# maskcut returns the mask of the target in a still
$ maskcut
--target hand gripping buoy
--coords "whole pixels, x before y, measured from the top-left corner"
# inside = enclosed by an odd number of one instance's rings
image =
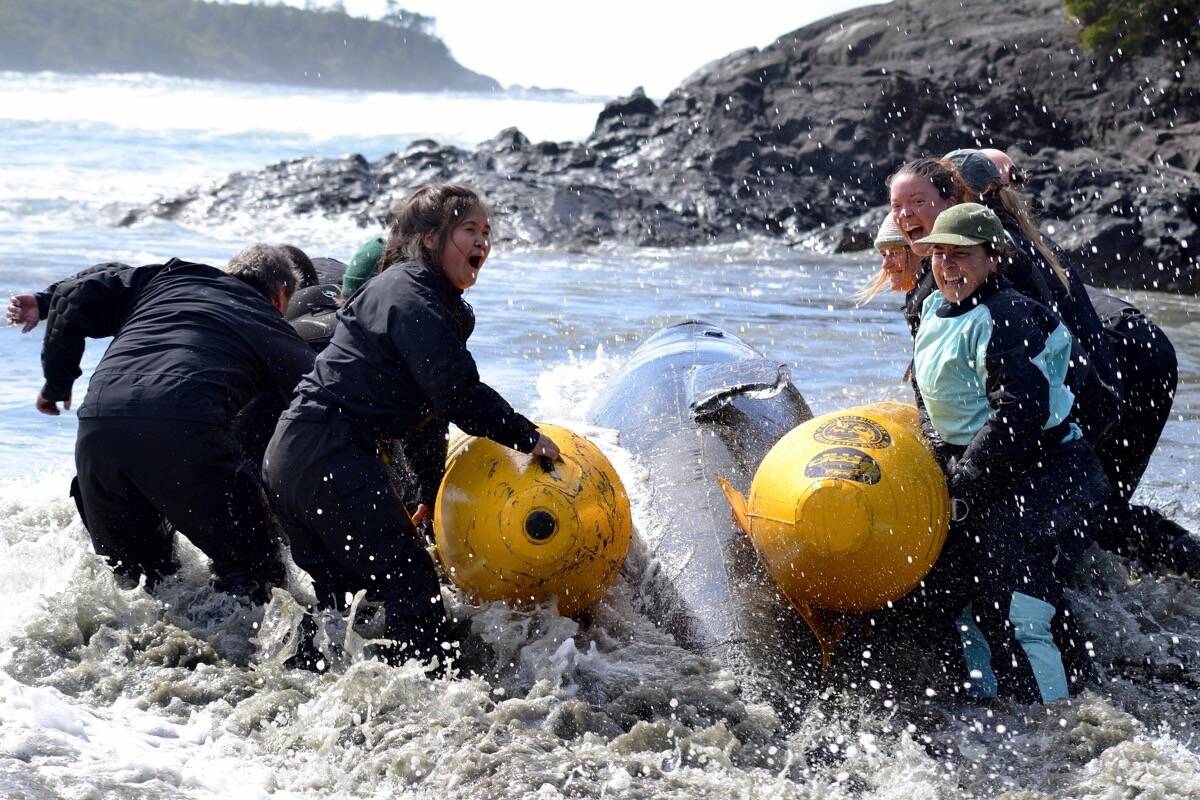
[[[629,548],[632,526],[629,500],[619,477],[601,451],[586,439],[555,425],[539,425],[539,429],[557,444],[564,460],[556,463],[526,455],[486,439],[464,436],[452,442],[433,517],[437,555],[450,579],[475,602],[502,600],[518,605],[536,604],[557,597],[558,611],[568,617],[586,609],[601,598],[618,575]]]

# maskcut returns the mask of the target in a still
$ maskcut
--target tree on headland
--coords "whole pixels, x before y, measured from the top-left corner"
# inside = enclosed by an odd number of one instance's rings
[[[492,90],[500,88],[496,81],[457,64],[442,41],[432,35],[434,19],[390,5],[387,22],[355,18],[338,9],[310,10],[267,4],[224,4],[187,0],[0,0],[0,69],[86,73],[107,72],[153,72],[187,77],[403,91]]]
[[[381,22],[407,30],[413,30],[428,36],[435,36],[435,19],[431,17],[401,8],[397,0],[386,0],[386,11],[380,18]]]
[[[1197,40],[1200,36],[1200,0],[1063,0],[1064,8],[1081,22],[1083,29],[1082,40],[1085,46],[1107,53],[1112,53],[1118,50],[1131,55],[1148,55],[1158,52],[1170,55],[1181,53],[1191,55],[1197,51]]]

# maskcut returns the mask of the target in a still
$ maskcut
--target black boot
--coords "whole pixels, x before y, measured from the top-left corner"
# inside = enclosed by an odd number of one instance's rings
[[[1187,575],[1195,579],[1200,579],[1200,539],[1176,523],[1161,516],[1158,525],[1158,540],[1166,544],[1165,551],[1160,560],[1161,565],[1174,572]]]
[[[453,654],[441,646],[446,642],[447,621],[440,602],[435,611],[420,617],[398,613],[395,608],[387,608],[384,638],[390,643],[371,645],[366,652],[370,656],[376,656],[393,665],[399,665],[412,658],[427,662],[436,657],[438,664],[430,674],[435,677],[443,675],[447,660]]]
[[[1133,506],[1135,517],[1136,546],[1135,555],[1149,567],[1200,578],[1200,540],[1189,531],[1152,508],[1145,506]]]
[[[286,568],[278,551],[259,564],[227,567],[219,573],[214,575],[213,584],[216,591],[247,598],[255,605],[262,605],[269,601],[273,587],[285,588],[287,584]]]
[[[1080,628],[1069,604],[1063,603],[1067,607],[1055,617],[1052,629],[1054,641],[1060,652],[1072,694],[1088,687],[1094,688],[1102,684],[1094,660],[1094,654],[1086,648],[1086,639],[1084,631]]]

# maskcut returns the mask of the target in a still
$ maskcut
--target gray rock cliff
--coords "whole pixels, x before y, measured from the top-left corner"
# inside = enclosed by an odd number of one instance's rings
[[[1103,57],[1080,48],[1078,27],[1054,0],[1019,0],[1005,4],[967,0],[902,1],[843,13],[783,36],[767,48],[738,51],[699,70],[658,105],[639,91],[607,105],[585,142],[532,142],[512,128],[468,151],[424,140],[385,158],[304,159],[232,176],[216,187],[198,189],[129,214],[127,224],[149,216],[221,221],[235,212],[344,215],[375,226],[412,187],[429,180],[451,180],[472,183],[502,210],[501,238],[539,245],[574,246],[612,242],[674,247],[764,234],[843,250],[866,247],[883,212],[886,176],[907,159],[961,147],[992,146],[1007,149],[1032,175],[1028,189],[1044,210],[1044,224],[1098,285],[1200,292],[1200,72],[1186,57]]]

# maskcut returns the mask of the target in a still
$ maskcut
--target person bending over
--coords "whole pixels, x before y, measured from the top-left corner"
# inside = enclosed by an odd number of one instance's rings
[[[1054,620],[1062,606],[1064,566],[1079,556],[1099,522],[1108,488],[1101,466],[1072,417],[1071,333],[1047,308],[1018,293],[998,271],[1005,244],[1004,228],[994,213],[977,203],[964,203],[942,212],[921,244],[931,249],[931,268],[937,288],[924,302],[914,348],[914,379],[933,440],[938,441],[956,516],[937,566],[947,592],[942,599],[946,622],[957,613],[974,694],[1010,696],[1022,702],[1049,702],[1069,696],[1069,682],[1053,633]]]
[[[429,503],[444,470],[447,420],[472,434],[486,437],[522,452],[559,459],[558,447],[481,380],[466,345],[475,317],[461,295],[474,284],[491,250],[489,209],[473,191],[457,185],[426,185],[405,201],[389,232],[382,272],[370,280],[341,308],[332,339],[298,387],[296,397],[280,420],[266,452],[263,477],[290,538],[294,561],[311,575],[320,607],[344,609],[347,596],[366,589],[367,599],[384,609],[383,635],[394,644],[385,654],[392,661],[414,655],[426,660],[439,653],[446,621],[435,567],[379,456],[380,442],[399,440],[411,462],[424,464],[423,492]],[[418,521],[428,512],[428,504],[415,515]]]
[[[321,284],[321,273],[314,261],[295,245],[283,244],[277,246],[291,264],[296,282],[295,291],[291,293],[285,317],[300,336],[318,353],[327,344],[332,333],[335,318],[333,314],[342,301],[338,285]],[[280,415],[291,400],[290,394],[282,395],[272,387],[251,399],[231,421],[233,434],[247,459],[253,463],[255,475],[261,471],[262,456]],[[37,293],[23,293],[12,296],[7,311],[7,321],[13,325],[21,325],[23,334],[32,331],[47,316],[58,282]],[[338,275],[345,265],[328,258],[320,258],[319,262],[330,265]],[[93,266],[89,271],[129,266],[116,262]]]
[[[42,351],[45,384],[36,401],[39,412],[55,415],[69,404],[87,338],[114,337],[91,378],[86,398],[80,407],[76,457],[78,477],[73,492],[97,554],[106,557],[117,575],[135,584],[143,575],[151,587],[178,568],[171,546],[174,529],[184,534],[211,559],[217,589],[262,602],[271,587],[285,583],[283,563],[256,469],[246,461],[229,428],[232,419],[249,399],[266,390],[289,396],[301,375],[312,367],[313,353],[281,316],[296,281],[287,258],[277,248],[255,244],[232,258],[225,270],[175,259],[151,266],[99,265],[58,284],[47,295],[47,330]]]
[[[336,318],[335,313],[342,301],[338,285],[321,282],[321,274],[313,260],[297,247],[285,244],[278,247],[290,258],[297,281],[297,285],[288,302],[285,317],[300,337],[318,353],[328,344],[335,326]],[[280,416],[292,399],[290,395],[284,396],[270,390],[261,394],[246,405],[233,421],[233,432],[246,457],[255,467],[256,474],[260,472],[264,453]],[[321,262],[341,266],[331,259],[317,259]]]

